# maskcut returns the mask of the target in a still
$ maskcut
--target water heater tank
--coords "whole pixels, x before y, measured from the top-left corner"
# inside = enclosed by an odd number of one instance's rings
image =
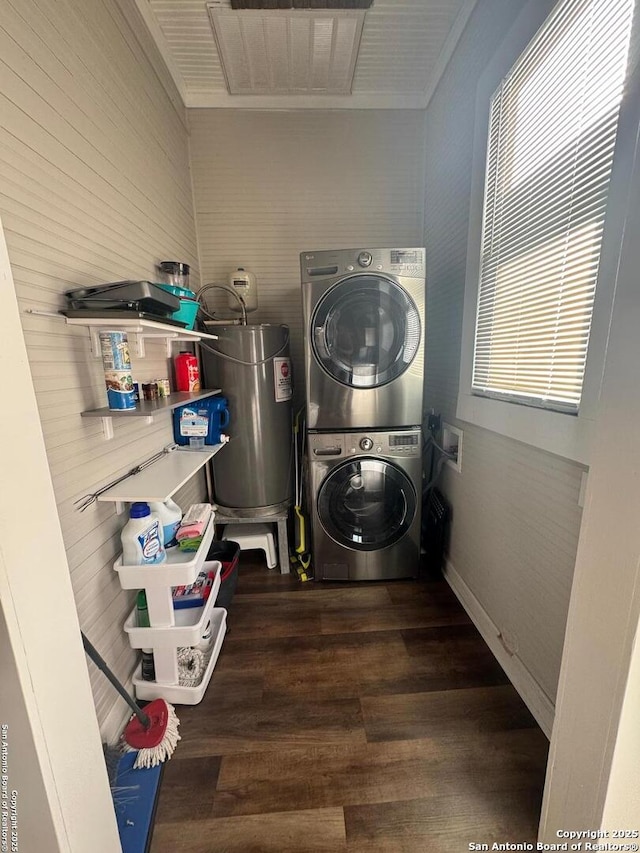
[[[225,432],[230,435],[230,442],[212,459],[215,502],[225,508],[240,510],[247,516],[291,504],[292,495],[292,386],[288,327],[278,324],[216,326],[218,339],[202,350],[202,363],[206,388],[220,387],[228,402],[230,422]]]
[[[244,301],[246,313],[248,313],[256,310],[258,306],[256,277],[253,273],[239,267],[229,275],[229,287]],[[239,301],[231,294],[229,294],[228,303],[229,309],[241,314],[241,309]]]

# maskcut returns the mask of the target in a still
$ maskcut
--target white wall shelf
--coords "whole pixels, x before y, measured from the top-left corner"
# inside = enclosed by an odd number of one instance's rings
[[[116,485],[99,495],[98,500],[111,502],[158,501],[166,501],[218,452],[223,448],[224,444],[210,445],[204,450],[192,450],[185,448],[174,450],[141,472]]]
[[[206,398],[221,393],[221,389],[211,389],[198,392],[172,392],[169,397],[160,398],[152,401],[140,400],[136,405],[135,409],[116,410],[103,407],[82,412],[80,417],[87,418],[100,418],[102,422],[103,432],[105,440],[113,439],[113,418],[133,419],[144,417],[148,423],[152,423],[155,416],[172,410],[180,406]]]
[[[172,392],[169,397],[165,397],[154,400],[140,400],[137,404],[135,409],[119,410],[106,407],[81,412],[81,417],[110,417],[123,418],[146,417],[150,418],[183,405],[221,393],[221,389],[210,389],[197,392]]]
[[[196,343],[200,340],[217,340],[219,336],[194,330],[182,329],[170,324],[152,320],[134,318],[130,319],[86,316],[88,317],[65,317],[67,325],[78,325],[90,327],[92,354],[97,357],[101,356],[99,333],[108,329],[126,332],[133,344],[135,354],[141,357],[145,357],[145,338],[162,338],[166,340],[167,352],[167,357],[171,356],[171,347],[173,342],[183,341]]]

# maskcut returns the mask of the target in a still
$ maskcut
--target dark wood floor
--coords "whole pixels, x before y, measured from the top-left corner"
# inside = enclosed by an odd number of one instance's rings
[[[536,841],[548,742],[443,580],[355,585],[300,583],[295,574],[284,577],[243,555],[238,590],[229,611],[228,631],[212,681],[200,706],[177,706],[182,739],[164,774],[151,853],[426,853],[452,853],[469,849],[469,842]]]

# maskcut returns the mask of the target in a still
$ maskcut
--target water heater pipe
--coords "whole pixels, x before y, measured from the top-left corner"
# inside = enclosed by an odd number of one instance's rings
[[[197,301],[201,304],[202,310],[210,316],[202,304],[201,296],[210,289],[220,289],[232,294],[238,301],[240,303],[242,315],[242,325],[247,325],[247,319],[246,306],[243,299],[238,292],[229,286],[215,283],[210,283],[203,286],[197,293]],[[218,318],[212,317],[213,320]]]

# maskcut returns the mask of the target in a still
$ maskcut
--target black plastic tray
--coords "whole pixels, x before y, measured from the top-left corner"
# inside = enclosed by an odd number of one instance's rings
[[[126,281],[108,283],[88,288],[77,288],[64,293],[72,309],[103,309],[132,308],[136,310],[162,314],[171,314],[180,310],[181,304],[179,298],[148,281]]]

